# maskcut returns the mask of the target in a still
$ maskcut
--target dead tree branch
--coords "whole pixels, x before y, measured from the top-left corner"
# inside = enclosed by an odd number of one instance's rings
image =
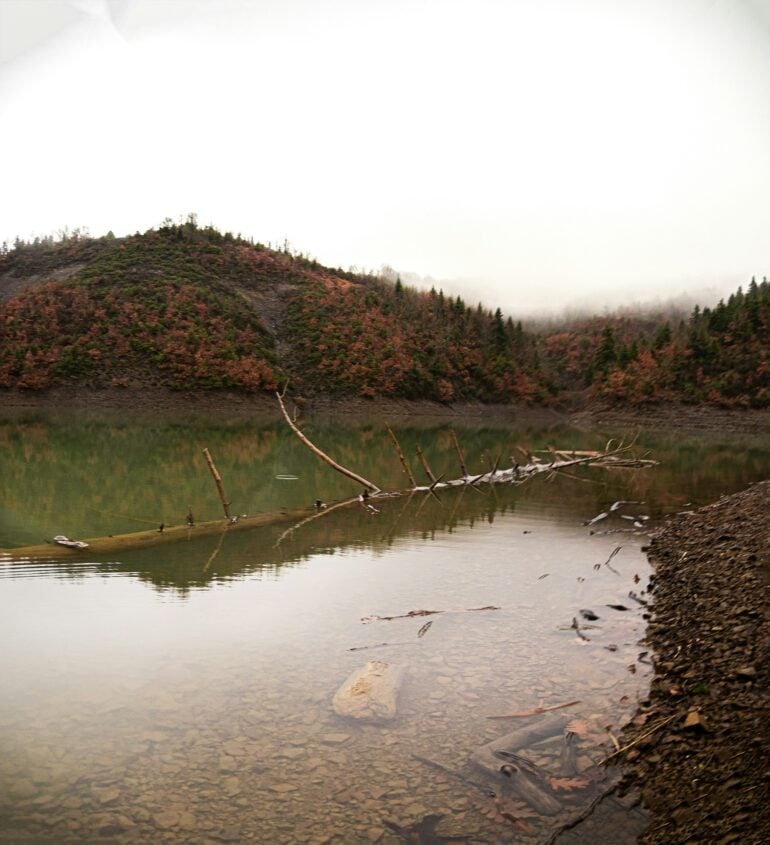
[[[296,435],[311,451],[340,473],[362,485],[368,490],[374,493],[380,493],[381,489],[377,485],[345,467],[339,464],[316,446],[306,437],[290,418],[286,410],[283,400],[282,395],[276,392],[276,396],[285,420]]]
[[[230,521],[231,517],[229,509],[230,503],[227,499],[225,494],[221,477],[208,449],[204,447],[203,452],[216,485],[226,518]]]
[[[398,441],[395,434],[387,422],[386,421],[385,426],[387,431],[394,445],[403,468],[410,482],[412,488],[417,486],[416,480],[415,480]]]

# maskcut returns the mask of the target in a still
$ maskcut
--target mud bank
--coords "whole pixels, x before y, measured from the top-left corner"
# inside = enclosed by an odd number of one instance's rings
[[[302,415],[369,419],[393,419],[409,417],[414,420],[485,419],[496,423],[561,424],[590,429],[674,429],[686,431],[717,431],[741,433],[760,433],[770,431],[770,410],[729,410],[706,406],[673,404],[632,407],[582,401],[560,406],[537,406],[520,404],[442,403],[415,400],[324,397],[307,398],[292,394],[289,404],[295,403]],[[222,390],[180,391],[157,387],[94,389],[83,387],[50,389],[46,391],[0,390],[0,410],[6,415],[21,415],[42,411],[55,411],[60,414],[106,416],[111,414],[136,416],[201,417],[218,419],[259,416],[278,419],[281,414],[273,394],[251,394]]]
[[[655,569],[647,640],[639,649],[648,649],[656,669],[648,700],[642,701],[633,723],[626,727],[620,744],[631,747],[621,754],[626,773],[624,788],[640,788],[652,822],[638,841],[644,845],[675,845],[679,843],[712,843],[718,845],[770,842],[770,695],[770,613],[768,609],[768,587],[770,583],[770,482],[762,482],[692,513],[679,514],[669,520],[650,542],[649,557]]]

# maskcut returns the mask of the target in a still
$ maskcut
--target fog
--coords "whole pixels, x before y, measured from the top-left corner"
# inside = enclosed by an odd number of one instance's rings
[[[768,270],[767,233],[770,227],[770,8],[765,0],[447,0],[443,2],[266,0],[251,2],[165,2],[161,0],[4,0],[0,6],[0,108],[4,203],[0,204],[0,241],[84,225],[93,234],[128,234],[195,211],[200,220],[263,242],[284,243],[329,265],[377,271],[384,265],[514,315],[610,307],[683,295],[715,299]]]

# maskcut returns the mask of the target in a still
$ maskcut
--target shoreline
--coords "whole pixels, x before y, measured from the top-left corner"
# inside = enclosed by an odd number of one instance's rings
[[[652,815],[650,825],[638,841],[640,845],[673,845],[696,842],[744,845],[770,841],[770,734],[766,725],[770,711],[770,609],[767,604],[770,582],[770,482],[765,481],[693,512],[673,515],[653,537],[647,554],[654,568],[646,643],[656,667],[648,698],[641,702],[634,718],[625,728],[620,743],[629,749],[620,756],[625,772],[623,789],[641,789],[642,800]]]
[[[770,409],[752,409],[730,410],[711,406],[672,404],[641,406],[620,406],[597,402],[570,406],[553,406],[514,404],[484,404],[476,402],[448,404],[417,400],[293,396],[292,401],[305,416],[338,417],[361,420],[409,417],[440,420],[481,418],[499,423],[517,423],[567,425],[581,429],[612,427],[629,430],[665,428],[687,431],[720,431],[747,434],[770,433]],[[160,413],[174,417],[182,416],[221,418],[252,416],[280,419],[280,410],[273,394],[247,394],[234,391],[177,391],[156,387],[95,389],[77,386],[40,391],[0,389],[0,412],[18,416],[35,412],[103,416],[116,415],[138,417]]]

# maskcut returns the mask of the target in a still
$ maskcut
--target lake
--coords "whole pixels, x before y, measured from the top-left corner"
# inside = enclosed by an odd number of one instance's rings
[[[661,461],[655,469],[576,468],[516,485],[498,485],[377,499],[375,513],[359,504],[313,512],[310,518],[198,538],[102,558],[84,553],[59,562],[20,559],[10,550],[0,561],[0,842],[201,842],[328,843],[437,841],[450,834],[481,842],[541,842],[585,805],[597,787],[590,778],[648,688],[651,667],[644,643],[644,594],[651,571],[641,547],[664,514],[698,506],[770,475],[770,438],[660,433],[640,434],[634,450]],[[210,449],[235,513],[251,515],[349,499],[361,490],[314,457],[282,423],[274,420],[168,421],[6,415],[0,422],[0,549],[42,543],[57,535],[93,537],[183,523],[189,508],[197,521],[220,518],[223,511],[201,450]],[[485,791],[492,782],[469,762],[482,745],[549,715],[491,717],[559,706],[574,737],[576,773],[566,774],[564,732],[521,751],[553,787],[561,809],[543,815],[496,782],[497,800]],[[454,425],[472,473],[548,448],[600,449],[623,432],[460,419]],[[300,420],[307,435],[337,460],[391,491],[409,486],[382,423],[321,419]],[[395,720],[361,725],[336,715],[331,698],[353,671],[376,659],[404,668]],[[409,457],[419,444],[436,475],[460,476],[448,421],[394,420],[390,421]],[[591,525],[585,524],[618,501],[630,501]]]

